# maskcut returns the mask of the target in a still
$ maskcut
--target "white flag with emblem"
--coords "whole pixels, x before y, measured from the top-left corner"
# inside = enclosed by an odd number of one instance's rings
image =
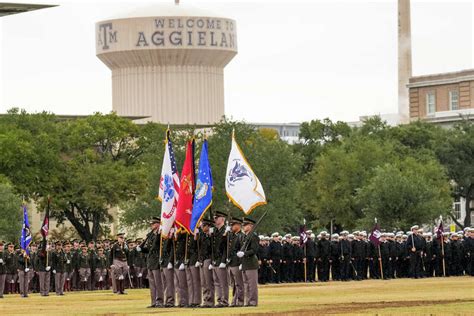
[[[233,135],[232,138],[232,145],[227,167],[225,184],[226,188],[226,193],[229,199],[247,215],[256,207],[267,203],[264,191],[260,182],[247,161],[242,152]]]

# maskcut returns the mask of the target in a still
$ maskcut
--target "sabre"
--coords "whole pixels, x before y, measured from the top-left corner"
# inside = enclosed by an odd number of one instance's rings
[[[244,252],[246,251],[248,247],[252,236],[258,226],[266,215],[268,211],[265,211],[264,213],[252,228],[248,235],[247,235],[243,245],[241,248],[241,251]]]

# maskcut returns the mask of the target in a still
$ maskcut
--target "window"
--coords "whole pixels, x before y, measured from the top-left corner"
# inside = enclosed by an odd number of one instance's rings
[[[429,92],[428,94],[427,92],[426,98],[427,114],[434,114],[436,110],[436,102],[435,93],[433,92]]]
[[[452,110],[458,110],[459,108],[459,94],[457,90],[451,90],[453,91],[449,91],[449,109]]]
[[[462,202],[460,198],[459,197],[455,197],[453,205],[453,210],[454,216],[457,220],[461,220],[461,202]]]

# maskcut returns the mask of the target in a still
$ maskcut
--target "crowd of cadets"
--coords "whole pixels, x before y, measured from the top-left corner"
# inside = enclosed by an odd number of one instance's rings
[[[259,284],[274,283],[309,282],[336,280],[341,281],[372,279],[415,278],[450,276],[474,275],[474,229],[468,228],[456,233],[443,233],[443,242],[430,232],[426,233],[416,225],[406,234],[401,231],[394,233],[381,233],[379,246],[369,240],[366,231],[355,231],[351,234],[346,231],[331,235],[324,231],[316,236],[310,230],[305,232],[308,238],[306,244],[302,245],[299,236],[293,236],[289,234],[282,236],[278,233],[274,233],[270,236],[260,236],[258,255],[259,263]]]
[[[336,280],[390,279],[394,278],[474,275],[474,229],[467,228],[459,233],[443,233],[443,242],[431,233],[425,233],[417,226],[413,226],[410,233],[381,233],[379,247],[369,240],[366,231],[356,231],[350,234],[346,231],[330,235],[324,231],[316,236],[311,231],[307,231],[307,242],[302,245],[299,236],[273,234],[269,237],[258,236],[251,230],[256,222],[247,218],[243,220],[233,218],[226,227],[226,214],[216,212],[213,222],[203,218],[200,228],[193,235],[182,231],[175,233],[174,238],[161,238],[159,218],[153,218],[150,223],[151,230],[144,239],[124,241],[124,234],[117,234],[117,241],[106,240],[86,243],[78,241],[32,244],[29,249],[29,254],[10,243],[0,242],[0,299],[5,294],[19,293],[23,298],[33,291],[47,297],[50,291],[55,291],[56,295],[64,295],[64,291],[112,289],[114,293],[125,294],[125,288],[150,288],[151,308],[164,307],[201,307],[258,306],[257,283],[310,282]],[[229,300],[229,287],[232,294]]]
[[[5,294],[19,293],[23,298],[34,292],[48,297],[50,291],[55,291],[56,295],[64,295],[65,291],[76,291],[109,289],[118,294],[126,294],[125,288],[149,288],[151,300],[150,308],[167,307],[199,307],[258,306],[258,264],[257,255],[259,239],[252,229],[255,224],[254,220],[247,218],[242,219],[232,218],[229,225],[225,225],[227,214],[216,212],[213,221],[202,219],[200,228],[190,235],[183,230],[175,233],[172,238],[163,238],[160,233],[160,219],[154,218],[150,221],[151,229],[145,239],[130,240],[124,241],[124,234],[117,234],[117,241],[106,240],[86,243],[77,241],[49,243],[43,240],[39,245],[33,243],[29,249],[29,254],[10,243],[6,244],[0,241],[0,299]],[[233,296],[229,299],[229,287]]]

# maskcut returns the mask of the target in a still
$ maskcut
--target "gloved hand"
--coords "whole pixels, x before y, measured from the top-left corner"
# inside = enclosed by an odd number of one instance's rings
[[[49,266],[48,265],[45,269],[46,271],[50,271],[51,267]]]
[[[209,229],[209,234],[213,234],[214,233],[214,229],[215,228],[211,227]]]
[[[239,269],[241,272],[242,268],[242,264],[239,265]]]
[[[213,268],[213,266],[211,263],[208,268],[210,270],[214,269]]]
[[[221,263],[219,266],[219,268],[224,269],[222,268],[226,268],[226,264],[225,263]]]
[[[101,276],[100,275],[99,282],[103,281],[103,277]]]
[[[29,272],[30,269],[29,268],[25,268],[25,271],[26,273]],[[13,281],[12,282],[13,284]]]
[[[137,252],[141,252],[141,247],[140,246],[136,246],[136,250]]]
[[[195,267],[198,268],[202,265],[201,264],[198,260],[195,264]]]
[[[3,259],[0,258],[0,263],[3,264],[4,262],[3,263]]]
[[[56,274],[56,270],[51,271],[54,273],[52,274]]]
[[[170,263],[168,263],[167,269],[171,270],[172,268],[173,270],[173,265]]]
[[[71,262],[68,258],[67,263],[68,264],[72,263]]]
[[[230,226],[226,226],[225,231],[227,233],[231,231],[231,227]]]
[[[241,258],[244,256],[244,252],[240,251],[238,253],[237,251],[237,255],[240,259]]]
[[[142,273],[139,273],[138,276],[140,279],[142,277]]]
[[[184,263],[181,263],[179,267],[180,272],[181,271],[185,270],[185,266]]]

